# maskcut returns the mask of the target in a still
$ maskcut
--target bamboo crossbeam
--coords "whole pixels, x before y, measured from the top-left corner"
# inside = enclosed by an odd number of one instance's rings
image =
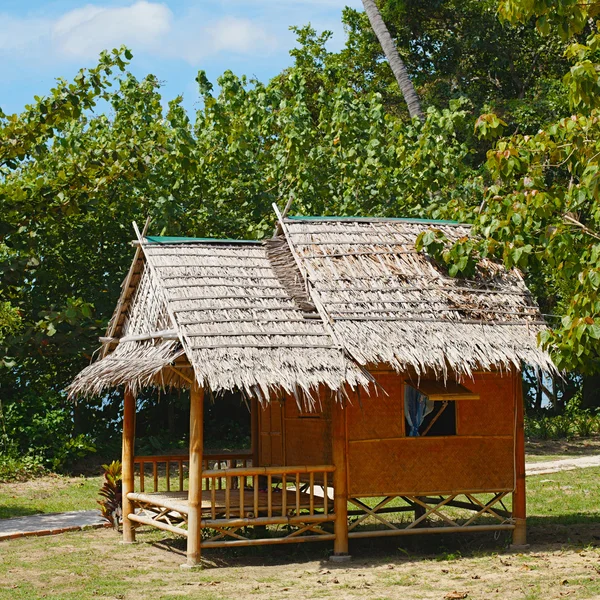
[[[510,315],[522,317],[536,317],[538,313],[529,313],[522,311],[507,311],[493,308],[487,309],[462,306],[446,306],[434,309],[428,309],[422,310],[398,308],[389,308],[375,309],[370,307],[379,304],[430,304],[429,302],[407,302],[399,300],[390,300],[383,299],[370,301],[368,309],[362,310],[335,310],[330,312],[335,315],[362,315],[374,313],[396,313],[401,315],[406,313],[417,314],[428,314],[436,312],[455,312],[459,311]],[[345,305],[364,305],[366,301],[360,300],[350,301],[331,302],[331,304]],[[443,301],[435,301],[430,303],[433,304],[441,304]],[[525,307],[530,310],[537,310],[533,307]]]
[[[315,241],[302,242],[295,240],[294,242],[296,246],[309,246],[313,247],[316,246],[320,247],[325,246],[405,246],[409,246],[411,242],[403,241],[398,241],[397,239],[381,240],[373,239],[369,236],[369,240],[357,241]],[[299,234],[290,234],[294,236]]]
[[[513,296],[523,296],[532,297],[529,291],[478,289],[477,288],[455,287],[431,286],[413,286],[387,287],[380,289],[369,289],[353,287],[352,288],[330,287],[322,287],[317,285],[322,281],[350,281],[355,282],[355,277],[350,280],[347,278],[333,278],[325,280],[315,280],[316,288],[319,292],[335,292],[339,293],[346,292],[367,293],[396,292],[418,292],[425,291],[448,292],[453,292],[475,294],[493,294]],[[374,280],[381,279],[389,280],[394,278],[390,276],[383,276],[381,277],[373,277]],[[371,280],[371,278],[359,278],[365,280]]]
[[[174,279],[216,279],[220,281],[221,277],[216,275],[191,275],[186,274],[182,275],[166,275],[162,277],[163,282]],[[275,276],[264,276],[262,275],[258,276],[248,275],[246,272],[238,275],[229,275],[229,279],[242,279],[251,280],[258,279],[262,281],[267,280],[274,280],[279,281],[279,278]],[[197,265],[189,268],[198,269],[207,268],[222,268],[213,266],[209,267],[205,265]],[[227,264],[223,267],[226,268]]]
[[[376,222],[387,223],[391,225],[398,225],[402,226],[416,223],[425,226],[434,227],[438,229],[449,227],[470,229],[472,225],[467,223],[451,222],[452,221],[436,222],[435,220],[429,221],[416,218],[370,217],[344,216],[337,216],[333,218],[324,217],[319,217],[317,222],[330,224],[353,223],[369,225]],[[326,230],[324,225],[322,229],[312,230],[308,231],[304,230],[291,233],[294,235],[317,234],[326,233],[340,233],[340,229],[332,228]],[[284,219],[284,223],[291,225],[303,225],[311,221],[297,219],[288,217]]]
[[[301,317],[285,318],[264,318],[260,319],[246,318],[237,318],[219,319],[218,324],[214,319],[194,320],[184,321],[182,320],[178,322],[182,325],[188,325],[209,324],[213,325],[225,323],[251,323],[255,324],[262,323],[275,323],[282,322],[280,323],[295,322],[306,322],[307,318],[311,318],[306,316]],[[314,317],[319,318],[318,313]]]
[[[168,269],[177,268],[213,268],[217,269],[238,268],[246,268],[267,270],[271,270],[271,265],[265,265],[264,261],[258,264],[252,263],[240,262],[234,263],[229,261],[227,265],[213,265],[195,264],[187,265],[179,263],[177,264],[159,264],[155,265],[158,269],[170,268]]]
[[[407,255],[418,255],[425,256],[424,253],[413,250],[401,250],[399,251],[373,251],[337,253],[325,254],[300,254],[300,258],[313,260],[317,259],[334,258],[346,257],[365,256],[371,256],[384,255],[388,256]],[[314,245],[320,245],[319,243]]]
[[[282,289],[281,284],[277,285],[263,285],[243,283],[238,284],[214,283],[210,283],[204,282],[204,278],[201,278],[188,276],[185,284],[165,285],[163,289],[172,290],[170,289],[205,287],[212,288],[216,287],[223,288],[241,288],[243,291],[249,288],[254,289]],[[198,284],[189,282],[193,279],[202,279],[203,282]]]
[[[201,548],[212,548],[227,547],[231,546],[236,547],[267,545],[276,545],[294,543],[300,543],[318,541],[332,541],[336,539],[334,534],[317,534],[309,536],[297,537],[270,538],[234,540],[202,541]]]
[[[134,514],[128,515],[129,520],[142,524],[158,528],[169,532],[188,537],[188,532],[184,529],[161,521],[157,521],[140,515]]]
[[[545,321],[538,320],[534,321],[485,321],[477,319],[464,319],[452,321],[446,319],[418,318],[402,317],[362,316],[344,316],[340,317],[332,313],[331,318],[335,321],[394,321],[417,322],[431,322],[448,324],[453,325],[477,325],[508,326],[518,326],[525,327],[533,325],[546,325]],[[383,310],[382,312],[394,312],[393,310],[387,311]],[[373,313],[378,311],[369,311]]]
[[[188,308],[173,309],[173,313],[199,312],[212,311],[248,310],[264,312],[279,310],[285,310],[297,312],[299,308],[293,304],[291,299],[289,299],[289,304],[282,304],[267,306],[258,306],[251,304],[235,305],[220,307],[208,307],[204,306],[200,307]]]
[[[253,331],[229,332],[218,332],[196,333],[186,333],[186,337],[192,338],[203,337],[233,337],[256,336],[292,336],[315,337],[330,337],[328,333],[321,332],[319,333],[311,332],[289,331],[280,330],[278,331],[271,331],[251,330]]]
[[[335,520],[335,514],[331,513],[327,515],[312,515],[282,516],[264,517],[248,518],[202,519],[202,527],[207,528],[239,527],[277,525],[289,525],[296,526],[304,523],[319,524],[317,523],[331,522]]]
[[[210,345],[206,344],[200,345],[192,345],[190,346],[192,350],[197,350],[227,348],[321,348],[326,349],[339,350],[341,347],[330,344],[286,343],[288,344],[278,343],[247,343],[241,344],[238,343],[234,344],[214,344]]]
[[[280,294],[258,295],[253,296],[246,293],[238,294],[214,295],[209,296],[205,295],[175,297],[171,297],[169,301],[174,302],[197,301],[206,300],[289,300],[291,301],[287,293],[283,289]]]

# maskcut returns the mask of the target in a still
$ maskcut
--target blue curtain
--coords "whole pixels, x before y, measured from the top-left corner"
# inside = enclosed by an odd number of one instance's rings
[[[419,436],[419,429],[422,424],[424,419],[433,409],[433,402],[426,396],[421,393],[410,385],[405,385],[404,392],[404,410],[406,419],[409,425],[409,430],[408,435],[412,437]]]

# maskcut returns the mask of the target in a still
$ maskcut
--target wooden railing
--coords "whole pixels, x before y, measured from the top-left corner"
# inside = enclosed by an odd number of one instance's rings
[[[155,492],[162,491],[185,491],[188,477],[189,463],[189,455],[180,455],[138,456],[134,458],[135,489],[140,492],[151,491]],[[227,453],[229,452],[217,453],[206,452],[203,457],[203,472],[212,469],[223,469],[246,468],[252,464],[252,452]]]
[[[333,500],[327,494],[335,467],[328,465],[316,466],[260,467],[208,470],[203,472],[203,489],[210,491],[211,519],[229,519],[233,518],[257,520],[260,516],[268,525],[276,522],[287,523],[289,513],[297,515],[302,511],[313,517],[317,512],[327,515],[332,511]]]
[[[333,510],[333,499],[328,496],[335,467],[328,465],[316,466],[260,467],[229,469],[216,469],[203,472],[203,495],[201,527],[212,531],[212,537],[205,537],[201,544],[202,548],[232,546],[244,546],[334,540],[335,534],[325,530],[321,526],[336,519]],[[243,527],[286,526],[282,535],[249,539]]]

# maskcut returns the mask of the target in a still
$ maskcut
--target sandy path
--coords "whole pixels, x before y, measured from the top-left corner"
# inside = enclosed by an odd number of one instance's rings
[[[584,468],[600,466],[600,455],[594,455],[575,458],[569,458],[549,461],[526,463],[526,475],[538,475]]]

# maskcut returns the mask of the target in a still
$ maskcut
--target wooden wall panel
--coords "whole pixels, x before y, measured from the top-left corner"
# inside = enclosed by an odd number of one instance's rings
[[[320,465],[331,464],[331,435],[330,422],[323,419],[300,418],[290,419],[285,419],[286,432],[285,437],[286,453],[286,465]]]
[[[331,411],[331,394],[323,388],[319,394],[319,399],[313,413],[300,410],[294,397],[290,396],[286,397],[284,404],[284,422],[285,464],[289,466],[296,465],[306,465],[331,464],[331,429],[330,425]]]
[[[375,378],[381,387],[388,393],[387,397],[381,390],[377,396],[373,395],[369,396],[363,391],[358,394],[351,395],[352,402],[348,407],[348,440],[355,440],[396,438],[404,436],[403,387],[403,379],[396,373],[374,373]]]
[[[369,496],[382,495],[444,493],[455,491],[465,491],[514,489],[514,464],[513,443],[511,437],[471,437],[454,436],[450,437],[425,437],[349,442],[349,496]]]
[[[474,380],[465,380],[464,385],[474,392],[480,395],[480,400],[466,400],[457,402],[457,434],[462,435],[514,435],[514,375],[507,373],[483,373],[475,375]]]
[[[284,464],[284,440],[283,413],[282,402],[274,401],[265,407],[259,404],[259,461],[262,466],[279,466]]]

